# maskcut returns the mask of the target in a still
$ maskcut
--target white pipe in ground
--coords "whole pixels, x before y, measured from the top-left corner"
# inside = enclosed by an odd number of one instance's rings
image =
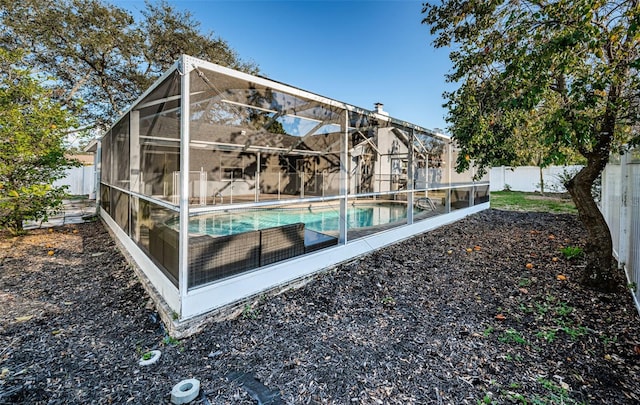
[[[174,386],[171,392],[171,403],[177,405],[186,404],[194,400],[199,395],[200,387],[200,383],[198,379],[193,378],[180,381]]]

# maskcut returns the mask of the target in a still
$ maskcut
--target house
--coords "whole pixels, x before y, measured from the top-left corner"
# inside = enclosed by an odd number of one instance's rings
[[[373,112],[261,77],[245,74],[185,55],[133,104],[99,142],[100,170],[99,214],[134,260],[159,307],[175,314],[175,321],[165,316],[166,323],[182,326],[201,315],[312,276],[326,267],[488,208],[488,178],[474,179],[472,172],[457,174],[451,169],[457,155],[448,136],[390,117],[378,103]],[[486,193],[487,199],[473,198]]]

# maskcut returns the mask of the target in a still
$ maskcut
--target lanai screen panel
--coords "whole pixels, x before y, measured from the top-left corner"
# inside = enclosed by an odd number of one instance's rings
[[[409,176],[411,164],[414,158],[411,145],[412,135],[411,129],[392,121],[384,115],[372,115],[368,112],[350,111],[349,116],[348,147],[349,195],[347,207],[347,226],[348,240],[352,240],[407,223],[409,210],[408,200],[411,185]]]
[[[122,189],[129,190],[130,181],[130,167],[128,158],[130,153],[130,115],[126,114],[111,130],[111,144],[112,150],[111,169],[111,176],[112,184]]]
[[[420,131],[416,131],[414,140],[416,148],[416,152],[417,158],[415,162],[416,172],[416,180],[415,189],[421,191],[440,188],[448,186],[449,153],[448,148],[448,143],[443,138],[437,137],[429,133]]]
[[[101,206],[115,221],[122,230],[129,234],[129,202],[128,195],[120,190],[129,190],[129,184],[130,168],[129,164],[130,142],[130,121],[128,113],[117,122],[105,136],[102,141],[102,149],[104,152],[101,159],[102,181],[105,185],[101,191]],[[114,187],[106,186],[107,184]]]
[[[132,238],[153,261],[169,280],[177,287],[179,278],[179,216],[177,212],[161,205],[142,199],[132,198],[132,218],[136,218],[132,226],[135,226]]]
[[[131,115],[134,122],[133,128],[137,128],[138,136],[132,136],[132,149],[138,152],[132,161],[133,172],[131,189],[147,196],[165,201],[177,206],[179,201],[180,127],[180,75],[176,72],[165,80],[146,97],[133,108]]]
[[[378,124],[377,120],[366,113],[349,111],[348,143],[349,187],[348,194],[360,194],[373,193],[375,188],[375,166],[380,158],[380,154],[376,144],[376,137]]]
[[[190,78],[190,204],[209,205],[334,195],[338,195],[340,137],[344,112],[340,109],[223,74],[200,68],[192,72]]]
[[[130,233],[129,224],[129,195],[118,189],[129,190],[130,184],[130,166],[129,162],[130,148],[130,115],[126,114],[112,129],[112,174],[113,184],[118,187],[111,190],[111,203],[112,211],[111,215],[122,230],[128,234]]]
[[[113,194],[111,204],[114,218],[121,226],[125,218],[119,215],[118,202],[126,200],[129,207],[129,216],[125,225],[129,235],[154,262],[173,284],[178,286],[179,273],[178,268],[179,227],[173,225],[178,219],[180,154],[180,75],[176,72],[171,74],[130,110],[128,127],[130,131],[130,152],[120,155],[119,159],[130,163],[130,190],[141,194],[147,198],[140,198],[119,193]],[[175,207],[170,209],[166,205]]]
[[[389,134],[381,133],[379,136],[383,139],[387,139],[390,166],[389,167],[391,183],[391,190],[399,193],[393,199],[398,200],[407,201],[408,191],[414,188],[416,155],[415,157],[416,148],[413,139],[413,130],[400,124],[394,124],[390,127]]]
[[[414,170],[413,174],[414,182],[414,221],[418,221],[448,212],[448,197],[449,193],[448,172],[449,165],[448,156],[448,143],[442,138],[425,131],[414,130],[414,157],[413,164]]]
[[[112,178],[111,174],[112,166],[111,162],[112,148],[111,143],[112,135],[112,131],[110,130],[102,137],[101,144],[101,168],[100,179],[101,183],[108,184],[112,184],[111,179]]]
[[[101,141],[101,169],[100,178],[102,185],[100,191],[100,201],[101,209],[111,215],[111,189],[108,185],[112,184],[111,181],[112,176],[111,175],[112,166],[111,162],[112,156],[112,147],[111,142],[112,136],[112,132],[110,129],[103,137]]]
[[[129,114],[126,114],[112,127],[102,139],[101,172],[101,182],[129,190],[129,153],[130,149]]]

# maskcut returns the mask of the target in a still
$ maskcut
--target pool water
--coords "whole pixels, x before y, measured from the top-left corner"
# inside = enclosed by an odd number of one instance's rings
[[[222,212],[192,217],[189,221],[189,232],[221,236],[241,233],[256,230],[301,222],[305,224],[305,228],[320,232],[337,232],[339,228],[339,207],[335,206],[288,209],[283,208],[262,210]],[[348,228],[362,228],[405,220],[407,216],[407,207],[403,204],[380,204],[376,205],[350,206],[348,210]],[[177,222],[170,225],[177,226]]]

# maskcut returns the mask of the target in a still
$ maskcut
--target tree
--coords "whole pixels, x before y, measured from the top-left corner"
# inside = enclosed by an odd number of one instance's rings
[[[551,164],[585,164],[584,158],[575,151],[564,146],[551,145],[544,142],[543,138],[536,136],[544,129],[544,118],[549,109],[548,106],[541,106],[524,119],[524,124],[519,127],[515,128],[513,134],[506,140],[508,148],[514,152],[516,158],[508,164],[515,166],[534,166],[538,167],[539,173],[539,191],[543,196],[545,192],[545,187],[543,169]],[[562,158],[552,161],[547,158],[553,148],[557,148],[561,148]]]
[[[183,53],[238,70],[253,74],[258,73],[258,68],[254,63],[243,62],[227,42],[211,33],[201,33],[200,24],[188,11],[181,11],[177,10],[164,0],[155,5],[148,0],[145,0],[146,10],[141,11],[144,17],[140,24],[140,29],[146,38],[145,45],[142,49],[146,66],[144,76],[154,78],[159,76],[170,67]]]
[[[588,232],[588,242],[585,251],[587,262],[582,281],[586,286],[603,291],[614,290],[612,243],[609,229],[591,194],[591,187],[606,165],[611,152],[620,152],[640,142],[637,126],[639,121],[640,79],[638,74],[640,46],[640,12],[638,0],[621,0],[539,1],[513,0],[497,1],[471,0],[467,1],[445,0],[439,5],[425,4],[423,23],[430,25],[436,47],[454,47],[450,54],[454,68],[446,80],[460,83],[459,89],[446,94],[450,131],[462,149],[460,156],[469,155],[482,170],[496,162],[510,162],[516,158],[511,142],[518,131],[548,147],[543,150],[543,162],[560,164],[566,157],[566,150],[577,152],[586,159],[586,164],[566,185],[578,210],[579,216]],[[532,114],[539,116],[538,128],[528,128]],[[464,159],[458,159],[457,168],[462,171],[470,164]]]
[[[20,52],[8,52],[0,47],[0,65],[4,67],[0,72],[0,228],[6,228],[14,234],[23,233],[23,220],[35,220],[46,219],[52,211],[61,206],[66,187],[52,187],[53,181],[64,177],[66,169],[78,164],[65,158],[63,142],[67,129],[76,124],[69,111],[51,98],[51,92],[40,84],[32,71],[21,67]]]
[[[83,128],[108,128],[141,93],[184,53],[208,59],[229,67],[255,72],[258,68],[249,63],[243,63],[225,41],[199,32],[199,23],[187,12],[179,12],[165,2],[154,5],[147,1],[142,20],[138,21],[126,10],[100,0],[0,0],[0,44],[8,49],[23,49],[27,51],[25,59],[40,72],[47,74],[52,80],[47,86],[55,89],[53,96],[76,113]]]
[[[58,101],[69,107],[74,107],[74,112],[84,127],[105,127],[123,112],[124,108],[141,93],[139,84],[144,80],[138,70],[140,44],[144,39],[135,27],[133,18],[127,11],[93,0],[28,0],[17,2],[6,0],[0,0],[2,7],[1,20],[4,28],[1,34],[2,44],[9,49],[24,49],[27,53],[24,59],[39,72],[53,79],[47,86],[56,90],[52,94]]]

